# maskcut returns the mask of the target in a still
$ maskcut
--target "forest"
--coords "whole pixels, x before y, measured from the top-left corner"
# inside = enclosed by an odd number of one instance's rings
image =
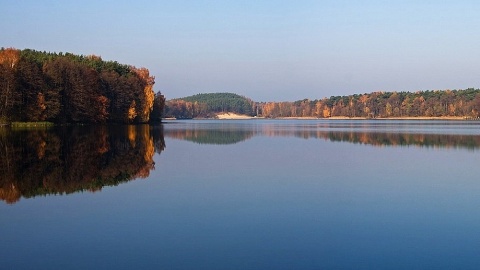
[[[67,53],[42,52],[29,49],[0,48],[0,124],[15,122],[33,122],[46,121],[58,124],[73,123],[111,123],[134,124],[161,121],[165,116],[180,119],[203,118],[215,118],[218,113],[226,112],[268,118],[299,117],[322,118],[338,117],[361,118],[448,117],[459,117],[478,118],[480,114],[480,90],[472,88],[461,90],[432,90],[412,92],[375,92],[311,100],[305,99],[292,102],[255,102],[249,98],[232,93],[214,93],[200,94],[166,101],[160,92],[154,93],[153,87],[155,79],[146,68],[138,68],[113,61],[104,61],[101,57],[93,55],[86,56]]]
[[[241,98],[243,102],[228,97],[235,95],[226,93],[217,94],[202,94],[185,98],[166,101],[166,116],[180,118],[214,117],[215,113],[226,111],[254,116],[270,118],[297,117],[327,118],[334,117],[367,118],[436,117],[465,117],[478,118],[480,111],[480,89],[469,88],[464,90],[432,90],[413,92],[376,92],[343,96],[334,96],[327,98],[312,100],[306,99],[293,102],[254,102],[247,98],[236,95]],[[218,98],[225,96],[225,99]]]
[[[230,112],[253,116],[255,109],[255,102],[245,97],[232,93],[205,93],[177,99],[168,100],[165,105],[165,117],[173,117],[179,119],[204,118],[213,118],[216,113],[225,112]]]
[[[155,94],[153,88],[155,81],[146,68],[137,68],[133,66],[121,64],[115,61],[104,61],[98,56],[92,55],[86,56],[67,53],[60,53],[42,52],[29,49],[20,50],[12,48],[0,48],[0,123],[47,121],[60,124],[69,123],[146,123],[152,121],[160,121],[165,99],[160,92]]]
[[[467,117],[478,118],[480,110],[480,89],[469,88],[464,90],[444,90],[409,92],[375,92],[367,94],[358,94],[346,96],[335,96],[318,100],[310,100],[306,99],[293,102],[269,102],[257,104],[261,116],[272,118],[281,117],[313,117],[318,118],[341,117],[380,118],[405,117]]]

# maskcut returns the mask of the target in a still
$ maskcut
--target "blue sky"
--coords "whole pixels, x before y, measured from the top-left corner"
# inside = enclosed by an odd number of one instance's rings
[[[407,91],[476,88],[480,88],[480,1],[377,1],[373,0],[359,1],[250,1],[149,1],[145,0],[129,1],[44,1],[38,0],[18,1],[0,0],[2,12],[0,19],[0,46],[82,54],[100,55],[103,59],[148,68],[156,78],[155,90],[164,93],[168,99],[206,92],[233,92],[247,96],[257,101],[291,101],[307,98],[312,99],[377,91]]]

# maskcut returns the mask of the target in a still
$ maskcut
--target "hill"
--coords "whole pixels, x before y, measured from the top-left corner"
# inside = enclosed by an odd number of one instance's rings
[[[182,119],[201,117],[214,117],[216,113],[225,112],[229,112],[246,115],[253,116],[255,104],[251,99],[232,93],[205,93],[203,94],[199,94],[167,101],[165,107],[165,116],[168,117],[184,118]]]

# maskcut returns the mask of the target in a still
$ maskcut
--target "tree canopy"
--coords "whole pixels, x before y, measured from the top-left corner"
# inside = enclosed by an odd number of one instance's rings
[[[463,90],[432,90],[413,92],[376,92],[311,100],[305,99],[292,102],[255,102],[248,98],[232,93],[213,93],[201,94],[165,101],[165,97],[159,92],[155,94],[153,90],[155,79],[146,68],[138,68],[113,61],[104,61],[101,57],[93,55],[86,56],[67,53],[42,52],[29,49],[19,50],[11,48],[0,48],[0,122],[27,121],[48,121],[58,123],[145,123],[151,121],[160,121],[163,116],[182,119],[199,117],[210,118],[221,112],[227,112],[272,118],[281,117],[307,117],[326,118],[339,116],[344,117],[380,118],[399,117],[480,117],[480,90],[471,88]]]
[[[432,90],[413,92],[376,92],[343,96],[332,96],[328,98],[311,100],[305,99],[292,102],[255,102],[248,98],[230,93],[200,94],[178,99],[166,101],[166,116],[179,118],[214,117],[217,112],[230,112],[270,118],[287,117],[313,117],[318,118],[341,117],[378,118],[407,117],[471,117],[475,118],[480,116],[480,89],[469,88],[464,90]]]
[[[68,53],[60,53],[42,52],[29,49],[19,50],[11,48],[1,48],[0,53],[0,121],[4,122],[19,121],[49,121],[57,123],[144,123],[150,121],[150,115],[154,107],[163,111],[164,101],[163,97],[159,92],[156,99],[153,87],[155,82],[154,77],[150,75],[148,69],[121,64],[115,61],[103,61],[100,56],[91,55],[87,56]]]
[[[480,89],[469,88],[464,90],[444,90],[409,92],[374,92],[367,94],[343,96],[335,96],[318,100],[310,100],[306,99],[293,102],[269,102],[259,104],[260,114],[266,117],[308,117],[327,118],[336,116],[347,117],[379,118],[400,117],[479,117],[480,109]]]
[[[253,115],[254,102],[248,98],[232,93],[207,93],[203,94],[199,94],[182,98],[170,100],[166,102],[165,116],[169,117],[184,118],[207,117],[212,117],[214,113],[225,112],[232,112],[240,114]]]

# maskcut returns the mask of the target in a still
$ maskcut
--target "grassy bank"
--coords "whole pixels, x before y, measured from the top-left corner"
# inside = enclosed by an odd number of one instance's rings
[[[45,127],[49,127],[54,126],[54,123],[50,122],[13,122],[9,125],[12,127],[17,128],[28,128]]]

